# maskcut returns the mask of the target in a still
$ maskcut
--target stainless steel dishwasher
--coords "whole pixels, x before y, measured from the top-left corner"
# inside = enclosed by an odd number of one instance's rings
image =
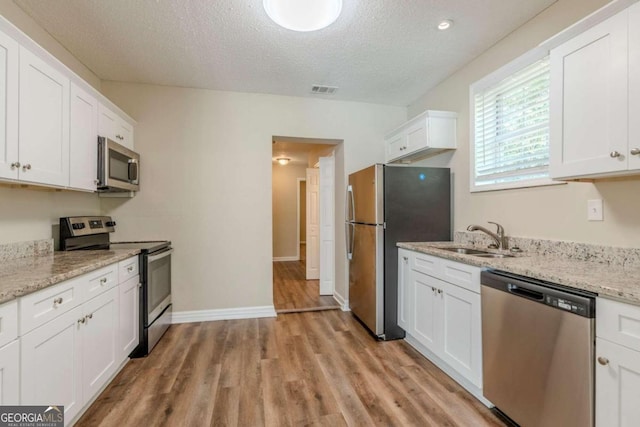
[[[494,270],[481,273],[483,365],[483,394],[498,410],[523,427],[571,426],[582,427],[594,426],[594,338],[595,294],[567,289],[561,286]]]

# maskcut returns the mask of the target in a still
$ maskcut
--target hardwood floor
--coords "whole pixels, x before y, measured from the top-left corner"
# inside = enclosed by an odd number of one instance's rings
[[[338,309],[339,305],[332,296],[319,296],[319,280],[306,280],[305,261],[305,257],[301,255],[302,261],[273,262],[273,287],[274,305],[277,312],[280,313],[321,310],[326,309]],[[302,244],[300,254],[304,254],[305,248]]]
[[[504,426],[489,410],[403,341],[379,342],[373,339],[349,313],[333,310],[279,315],[275,318],[224,321],[173,325],[148,358],[131,360],[79,421],[76,426],[285,426],[366,426],[373,425],[396,426]]]

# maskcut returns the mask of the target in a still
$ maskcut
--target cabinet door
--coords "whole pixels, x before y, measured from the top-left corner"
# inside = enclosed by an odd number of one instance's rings
[[[71,88],[70,113],[70,171],[69,186],[78,189],[96,191],[97,167],[97,136],[98,102],[95,98],[72,83]]]
[[[637,119],[640,117],[640,3],[637,3],[629,8],[629,117],[632,118],[629,123],[629,169],[636,170],[640,170],[640,120]]]
[[[117,138],[114,136],[116,135],[117,123],[118,118],[116,114],[106,107],[100,103],[99,107],[98,126],[98,135],[112,140],[118,142]]]
[[[438,292],[447,284],[439,280],[416,271],[413,271],[411,275],[413,283],[411,287],[413,291],[412,305],[411,309],[413,317],[412,325],[412,334],[417,340],[431,351],[438,355],[440,353],[442,322],[442,306]]]
[[[0,405],[15,405],[19,404],[20,395],[19,392],[20,388],[19,371],[19,341],[15,340],[0,349]]]
[[[550,95],[551,121],[550,174],[552,178],[572,177],[627,170],[628,121],[627,116],[628,109],[627,102],[628,14],[626,10],[579,35],[551,51],[551,90]]]
[[[19,160],[21,164],[19,179],[25,181],[62,186],[67,186],[69,182],[69,113],[70,81],[66,76],[26,49],[20,46],[19,141]]]
[[[446,284],[444,291],[441,295],[443,310],[443,330],[442,357],[448,364],[478,387],[482,387],[481,377],[482,373],[481,321],[481,306],[480,295],[454,285]]]
[[[118,117],[116,128],[116,133],[115,137],[117,142],[126,147],[132,150],[134,149],[133,140],[133,128],[130,124]]]
[[[82,354],[83,394],[87,400],[93,398],[115,372],[119,365],[118,322],[119,324],[118,309],[119,297],[117,288],[114,288],[92,299],[83,305],[83,310],[85,322],[82,327]]]
[[[413,294],[411,287],[412,286],[410,260],[411,252],[404,249],[398,249],[398,325],[408,333],[413,335],[413,331],[411,329],[411,300],[410,298]]]
[[[19,47],[18,43],[6,35],[0,32],[0,178],[18,179],[18,169],[17,164],[19,159],[18,154],[18,90],[19,56]]]
[[[119,346],[119,361],[125,360],[138,344],[139,340],[139,327],[140,323],[139,316],[139,296],[140,292],[139,281],[139,277],[136,276],[119,285],[119,330],[118,334]]]
[[[596,427],[626,427],[637,426],[640,419],[640,407],[638,399],[640,395],[640,353],[597,337],[596,342],[596,357],[605,359],[609,362],[605,365],[596,362]]]
[[[387,162],[392,161],[405,155],[406,153],[405,151],[407,147],[407,135],[405,130],[401,130],[395,134],[385,139],[386,151],[386,158]]]
[[[412,153],[422,149],[427,148],[428,144],[428,119],[424,117],[421,117],[409,125],[407,129],[407,143],[406,154]]]
[[[64,405],[65,413],[65,419],[70,420],[76,416],[83,405],[82,385],[81,328],[79,321],[82,317],[81,307],[77,307],[25,335],[21,339],[21,405]]]

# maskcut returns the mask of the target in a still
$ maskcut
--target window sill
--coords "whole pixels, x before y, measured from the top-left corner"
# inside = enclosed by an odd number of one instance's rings
[[[492,191],[496,191],[528,188],[535,187],[559,185],[566,184],[566,182],[560,181],[555,181],[549,178],[526,181],[496,184],[490,184],[479,186],[471,184],[470,193],[478,193]]]

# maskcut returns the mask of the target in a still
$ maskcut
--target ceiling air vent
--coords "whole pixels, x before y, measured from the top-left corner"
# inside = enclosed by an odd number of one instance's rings
[[[312,94],[329,95],[334,94],[338,89],[338,87],[327,86],[319,85],[313,85],[311,91]]]

